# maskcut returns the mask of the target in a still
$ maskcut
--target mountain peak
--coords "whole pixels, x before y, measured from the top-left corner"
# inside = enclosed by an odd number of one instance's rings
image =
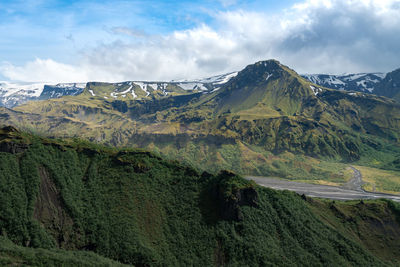
[[[294,71],[282,64],[276,60],[266,60],[249,65],[222,87],[218,95],[216,96],[219,100],[218,109],[220,113],[230,111],[231,113],[236,112],[240,112],[248,114],[269,114],[273,116],[288,115],[296,114],[302,111],[304,105],[310,97],[314,97],[314,93],[308,83]]]
[[[389,97],[395,99],[396,101],[400,101],[400,69],[397,69],[393,71],[388,73],[387,73],[386,77],[377,85],[376,91],[375,93],[379,95]]]
[[[259,61],[253,64],[246,66],[243,70],[239,72],[237,76],[230,80],[230,83],[237,83],[239,87],[247,87],[257,85],[265,85],[273,80],[277,80],[283,78],[289,78],[289,77],[302,79],[299,75],[288,67],[282,64],[279,61],[272,59],[269,60]],[[228,86],[229,83],[225,84]]]
[[[279,61],[272,59],[269,60],[259,61],[253,64],[248,65],[243,71],[249,70],[253,70],[257,69],[262,70],[267,72],[267,71],[271,72],[285,69],[285,67],[286,66],[282,65]]]
[[[268,66],[274,68],[278,68],[282,66],[280,62],[278,60],[272,59],[268,59],[270,60],[265,60],[259,61],[251,65],[255,65],[258,66],[262,65],[266,67]]]
[[[290,75],[296,74],[295,72],[289,73],[291,70],[287,67],[283,65],[277,60],[272,59],[270,60],[260,61],[250,65],[246,66],[243,70],[238,73],[236,77],[232,78],[229,83],[226,84],[228,87],[230,83],[236,83],[238,87],[245,87],[269,83],[271,80],[275,80],[283,77],[285,73]]]

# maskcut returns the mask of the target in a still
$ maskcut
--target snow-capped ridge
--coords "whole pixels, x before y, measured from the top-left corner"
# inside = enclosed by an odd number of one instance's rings
[[[352,91],[356,91],[369,93],[373,93],[374,89],[378,83],[382,81],[386,74],[384,73],[358,73],[354,74],[333,75],[327,74],[305,74],[301,76],[313,83],[324,87],[341,90]]]

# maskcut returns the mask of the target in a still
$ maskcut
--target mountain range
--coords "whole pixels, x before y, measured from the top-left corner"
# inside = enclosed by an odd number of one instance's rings
[[[394,194],[400,193],[399,173],[400,169],[400,104],[396,100],[397,72],[390,73],[374,86],[386,97],[364,92],[333,89],[312,82],[276,60],[265,60],[250,65],[238,72],[195,81],[149,82],[130,81],[118,83],[90,82],[84,85],[64,84],[53,86],[30,86],[34,100],[9,108],[0,106],[0,171],[0,265],[65,266],[245,266],[337,266],[398,266],[400,261],[400,205],[389,200],[356,200],[344,202],[311,198],[291,192],[261,187],[239,175],[275,176],[305,182],[343,186],[353,177],[352,165],[362,169],[363,189]]]
[[[215,76],[203,79],[162,82],[134,81],[115,83],[93,83],[96,84],[103,84],[103,86],[113,87],[115,91],[102,95],[106,99],[108,98],[115,99],[127,97],[133,99],[137,97],[141,98],[150,96],[155,91],[159,90],[154,96],[166,96],[169,94],[179,92],[183,94],[194,91],[210,91],[217,90],[222,85],[237,74],[237,72],[233,72],[227,74]],[[0,106],[11,108],[25,103],[29,101],[44,100],[54,98],[58,98],[69,95],[77,95],[82,94],[87,83],[60,83],[55,85],[51,85],[44,83],[24,83],[0,82]]]
[[[182,160],[198,168],[216,172],[221,169],[229,169],[241,174],[271,175],[317,182],[324,179],[337,184],[345,183],[345,163],[350,162],[388,170],[399,170],[400,106],[395,100],[366,93],[331,89],[313,83],[299,75],[293,70],[274,60],[256,62],[239,72],[204,81],[189,82],[155,83],[141,82],[107,83],[89,82],[81,94],[31,102],[9,109],[0,109],[0,124],[13,125],[21,129],[54,138],[82,138],[112,146],[145,148],[170,158]],[[400,190],[391,183],[374,186],[384,191]]]
[[[225,74],[201,79],[192,80],[170,81],[133,81],[114,83],[102,83],[105,85],[114,87],[114,92],[108,92],[102,97],[109,98],[120,98],[122,97],[135,98],[139,96],[139,98],[151,96],[153,91],[160,90],[156,96],[165,96],[171,93],[179,93],[183,94],[195,91],[210,92],[217,90],[230,79],[236,76],[238,72],[233,72]],[[363,73],[338,75],[322,74],[305,74],[301,76],[313,83],[323,87],[340,90],[353,91],[368,93],[389,97],[400,101],[400,68],[390,73]],[[67,95],[80,95],[88,83],[60,83],[55,85],[51,85],[44,83],[26,83],[0,82],[0,106],[11,108],[25,103],[29,101],[57,98]],[[126,91],[131,84],[133,90]],[[144,93],[138,93],[137,89],[141,89]]]

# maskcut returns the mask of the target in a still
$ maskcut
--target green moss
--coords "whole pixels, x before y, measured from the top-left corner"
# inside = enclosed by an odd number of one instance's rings
[[[57,247],[74,251],[87,250],[124,263],[155,266],[166,265],[227,265],[231,266],[300,265],[354,265],[383,266],[388,259],[373,255],[364,245],[363,241],[336,230],[321,220],[302,198],[294,193],[262,188],[231,173],[225,172],[217,176],[205,173],[201,174],[193,168],[160,158],[149,152],[137,151],[118,151],[99,146],[95,149],[82,143],[54,141],[31,137],[31,144],[22,151],[15,153],[1,152],[0,171],[0,233],[18,245],[52,249],[47,251],[13,247],[9,242],[5,247],[12,247],[2,254],[5,262],[19,263],[24,258],[33,265],[43,263],[52,264],[57,257],[60,261],[82,256],[82,262],[90,264],[97,256],[72,252],[53,251]],[[218,196],[221,189],[224,195],[240,206],[241,220],[225,220],[219,209],[226,199]],[[246,205],[252,201],[240,201],[235,198],[246,195],[241,191],[250,189],[253,197],[257,196],[256,205]],[[366,228],[362,230],[366,233],[371,229]],[[376,216],[381,212],[379,207]]]
[[[122,264],[100,256],[92,252],[74,251],[68,251],[57,249],[35,249],[19,246],[16,245],[4,237],[0,236],[0,265],[3,266],[127,266]]]

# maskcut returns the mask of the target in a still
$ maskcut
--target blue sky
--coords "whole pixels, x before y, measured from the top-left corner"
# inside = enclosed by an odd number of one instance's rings
[[[398,0],[364,0],[356,1],[334,0],[304,0],[262,1],[258,0],[182,1],[79,1],[35,0],[17,1],[0,0],[0,79],[30,81],[75,81],[98,80],[112,81],[134,79],[171,79],[200,77],[239,69],[258,60],[275,58],[303,73],[318,72],[336,73],[366,71],[388,71],[399,66],[400,51],[400,5]],[[371,54],[377,56],[373,60]]]
[[[240,9],[253,10],[274,10],[283,8],[295,1],[236,1],[232,0],[218,1],[156,1],[152,0],[142,1],[73,1],[39,0],[15,1],[2,0],[0,4],[0,33],[4,38],[0,38],[0,57],[2,61],[6,61],[16,64],[22,64],[27,61],[37,58],[48,57],[65,62],[72,61],[75,53],[82,49],[92,46],[102,42],[107,43],[122,39],[140,39],[141,35],[167,34],[174,31],[189,29],[203,23],[213,25],[214,21],[212,16],[215,12]],[[129,29],[138,36],[124,36],[123,32],[117,30],[122,28]]]

